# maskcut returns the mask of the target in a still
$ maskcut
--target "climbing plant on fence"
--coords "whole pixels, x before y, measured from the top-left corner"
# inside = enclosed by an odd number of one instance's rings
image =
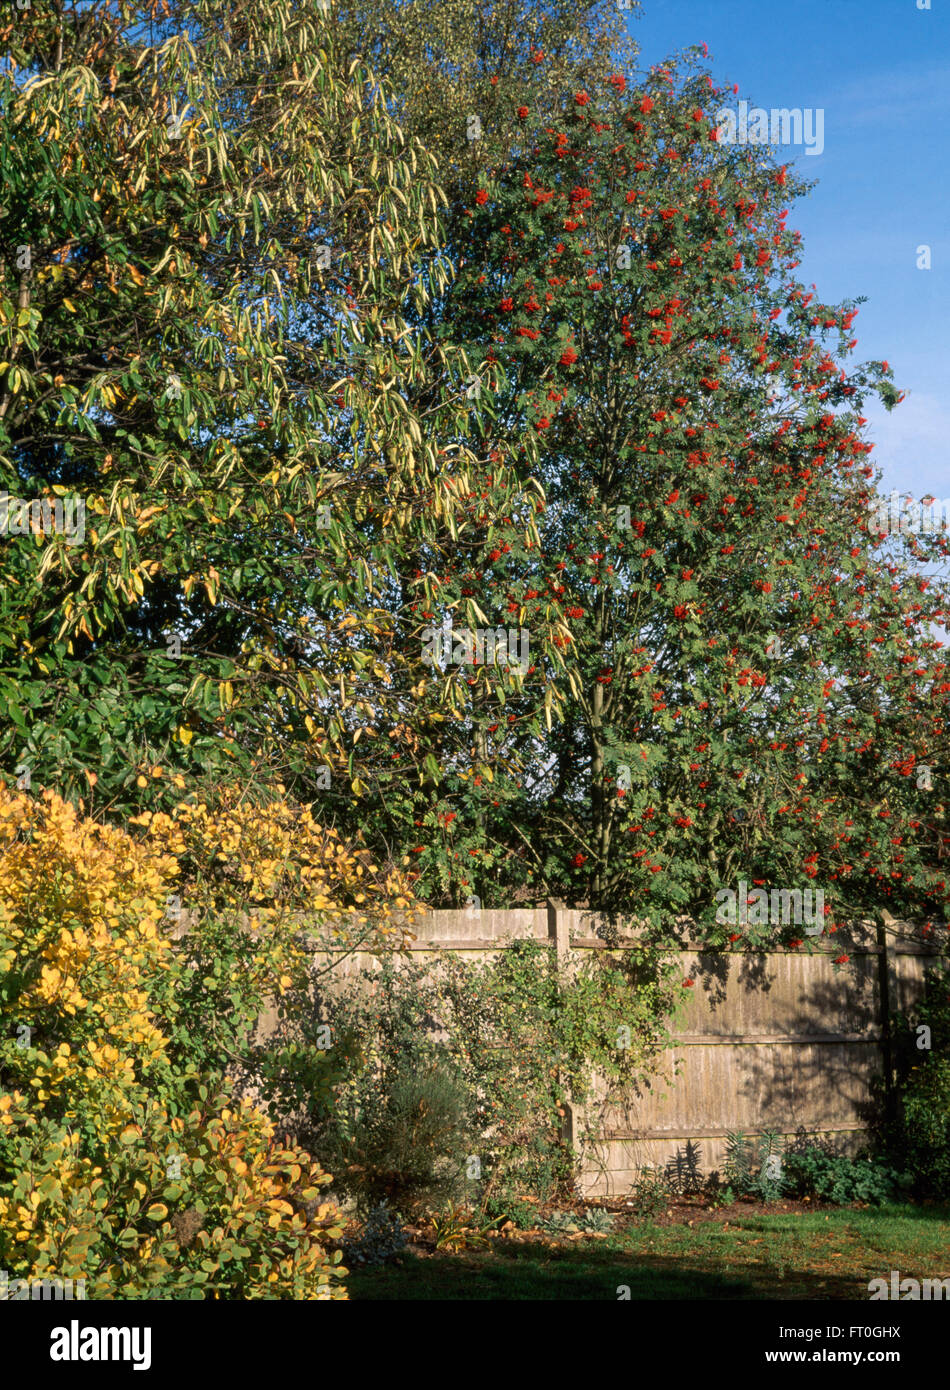
[[[451,1078],[466,1118],[452,1126],[451,1144],[430,1159],[453,1158],[455,1186],[484,1201],[498,1192],[521,1190],[547,1196],[573,1184],[577,1154],[564,1138],[567,1107],[616,1101],[649,1078],[667,1036],[664,1027],[676,994],[671,969],[646,948],[596,953],[583,964],[570,957],[555,969],[551,949],[533,941],[514,941],[488,962],[467,962],[448,952],[427,963],[386,953],[377,968],[335,984],[323,994],[319,1022],[329,1024],[332,1044],[342,1043],[348,1061],[331,1097],[315,1104],[301,1135],[333,1170],[337,1184],[368,1202],[384,1196],[396,1202],[419,1202],[449,1188],[432,1170],[424,1180],[393,1162],[400,1143],[390,1098],[417,1079],[419,1107],[429,1104],[426,1094],[434,1065]]]

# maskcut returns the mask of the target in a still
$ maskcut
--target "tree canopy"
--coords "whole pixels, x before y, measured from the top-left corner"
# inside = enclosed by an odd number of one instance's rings
[[[636,909],[664,933],[684,913],[715,931],[715,890],[733,883],[825,888],[829,918],[881,909],[930,914],[946,903],[939,768],[949,681],[935,629],[947,612],[943,537],[879,536],[867,527],[876,483],[862,411],[866,399],[900,400],[888,363],[855,360],[858,299],[831,306],[795,278],[802,247],[788,217],[809,186],[762,150],[720,142],[714,112],[727,96],[696,52],[641,73],[615,7],[465,0],[366,7],[276,0],[223,13],[214,0],[122,2],[20,12],[3,26],[0,254],[0,482],[11,519],[0,555],[0,743],[6,775],[85,797],[112,814],[171,807],[195,780],[280,784],[382,858],[412,866],[419,895],[434,904],[507,903],[554,894],[619,916]],[[83,530],[50,524],[57,508],[82,502]]]

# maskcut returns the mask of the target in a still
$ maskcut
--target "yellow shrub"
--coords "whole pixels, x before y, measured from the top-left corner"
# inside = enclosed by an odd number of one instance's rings
[[[85,1278],[89,1297],[345,1298],[339,1257],[327,1248],[339,1235],[335,1211],[319,1198],[330,1179],[304,1152],[278,1147],[271,1122],[253,1106],[230,1096],[220,1077],[198,1078],[175,1054],[175,1037],[190,1025],[176,1002],[193,980],[189,959],[167,930],[166,900],[182,873],[172,846],[179,843],[206,907],[240,904],[242,890],[257,895],[264,918],[274,924],[286,910],[280,875],[339,893],[350,871],[337,847],[321,861],[306,859],[308,836],[319,840],[317,827],[292,840],[286,832],[294,813],[276,811],[258,827],[236,808],[216,824],[198,808],[184,808],[140,838],[88,820],[50,791],[37,799],[0,788],[0,1191],[0,1265],[14,1278]],[[241,861],[241,832],[261,847],[259,867],[249,884],[230,870]],[[204,862],[226,845],[230,856],[224,873]],[[287,866],[298,849],[304,852],[297,869]]]
[[[181,887],[189,904],[201,911],[247,910],[259,926],[292,914],[303,924],[319,922],[338,934],[353,934],[370,924],[389,945],[404,936],[416,908],[407,875],[397,868],[381,869],[368,855],[344,844],[335,830],[319,825],[308,808],[292,804],[283,798],[262,804],[249,802],[238,787],[223,787],[212,804],[182,802],[171,814],[146,812],[130,822],[146,829],[151,847],[181,864]]]
[[[0,999],[6,1024],[0,1056],[4,1074],[28,1083],[36,1117],[50,1111],[65,1122],[92,1125],[101,1141],[123,1124],[141,1089],[142,1076],[162,1057],[167,1044],[150,1003],[158,981],[173,966],[173,947],[161,928],[165,912],[164,879],[175,872],[174,860],[137,844],[119,830],[93,823],[49,791],[38,801],[0,789]]]

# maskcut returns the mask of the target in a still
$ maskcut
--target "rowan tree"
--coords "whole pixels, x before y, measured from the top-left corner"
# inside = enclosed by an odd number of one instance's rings
[[[516,438],[526,428],[543,438],[541,548],[477,574],[472,585],[483,608],[499,590],[524,607],[527,629],[555,603],[572,629],[563,673],[537,672],[564,692],[567,716],[531,748],[536,778],[489,816],[485,840],[510,852],[514,873],[496,888],[503,898],[519,869],[539,893],[558,891],[607,913],[643,913],[662,931],[687,912],[719,941],[731,933],[715,920],[715,891],[738,884],[825,888],[828,923],[890,905],[916,915],[943,908],[947,889],[923,827],[935,797],[908,776],[945,729],[946,670],[931,628],[947,611],[946,583],[924,578],[904,536],[886,543],[868,531],[876,481],[861,406],[874,393],[890,408],[900,399],[887,362],[855,363],[853,328],[860,300],[832,306],[797,280],[801,237],[788,227],[790,205],[808,186],[759,147],[720,143],[716,113],[728,98],[693,54],[633,79],[617,72],[598,88],[576,89],[553,122],[524,111],[523,145],[512,160],[484,169],[471,191],[468,239],[442,320],[446,341],[461,343],[495,392],[496,419]],[[490,747],[498,765],[526,756],[517,731],[500,726]],[[926,543],[932,556],[947,551],[940,537]]]

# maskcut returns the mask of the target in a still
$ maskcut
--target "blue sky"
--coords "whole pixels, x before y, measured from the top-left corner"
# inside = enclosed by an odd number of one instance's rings
[[[868,406],[866,437],[877,444],[871,459],[884,471],[880,488],[950,497],[950,294],[950,2],[931,0],[932,10],[917,10],[915,0],[796,0],[790,4],[755,4],[748,0],[643,0],[642,11],[628,20],[644,68],[695,43],[708,43],[712,73],[722,83],[739,83],[738,97],[763,108],[824,109],[824,152],[807,156],[802,147],[785,147],[780,155],[818,185],[792,208],[788,223],[803,233],[804,253],[797,274],[827,302],[867,295],[854,326],[855,359],[887,360],[906,399],[890,416],[876,403]],[[917,269],[917,247],[930,246],[931,270]]]

